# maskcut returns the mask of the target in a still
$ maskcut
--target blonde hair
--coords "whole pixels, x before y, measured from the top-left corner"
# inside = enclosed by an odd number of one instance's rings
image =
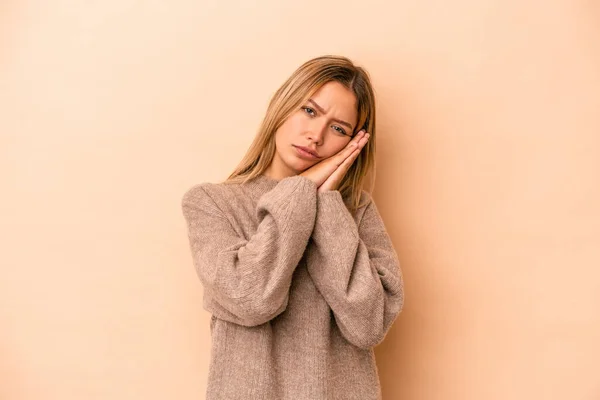
[[[242,160],[224,183],[244,183],[262,174],[270,165],[275,154],[275,133],[285,120],[327,82],[337,81],[353,92],[357,99],[358,122],[352,136],[363,129],[370,134],[370,138],[341,181],[338,189],[346,201],[350,209],[355,210],[363,205],[360,204],[363,181],[368,172],[372,172],[371,193],[374,184],[375,164],[375,143],[376,135],[375,116],[375,96],[367,71],[355,65],[347,57],[328,55],[311,59],[300,66],[274,94],[256,136]]]

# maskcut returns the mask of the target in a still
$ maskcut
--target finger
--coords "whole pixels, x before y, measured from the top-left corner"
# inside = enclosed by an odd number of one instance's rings
[[[353,147],[355,143],[357,144],[367,135],[368,135],[365,130],[361,130],[356,134],[348,144],[348,147]]]
[[[343,178],[349,169],[351,165],[357,157],[360,151],[360,150],[356,149],[353,154],[345,159],[332,173],[327,180],[328,181],[330,180],[334,182],[340,182]]]
[[[356,148],[351,155],[346,158],[340,165],[336,171],[336,172],[340,171],[343,174],[345,174],[352,164],[357,158],[360,153],[361,149],[360,148]]]
[[[358,149],[362,148],[366,142],[362,143],[362,142],[365,137],[366,132],[362,129],[348,144],[343,150],[339,152],[336,159],[338,166],[358,148]]]
[[[344,159],[344,160],[352,155],[356,150],[357,154],[364,148],[364,147],[368,141],[369,137],[368,133],[362,137],[353,145],[348,149],[348,153]]]
[[[326,181],[332,181],[337,182],[341,181],[344,176],[350,168],[352,164],[357,158],[361,151],[360,147],[357,148],[355,147],[352,153],[338,164],[332,172]]]
[[[368,141],[369,135],[370,134],[366,134],[363,138],[360,139],[360,141],[354,149],[354,150],[343,162],[347,162],[351,164],[358,156]]]
[[[363,137],[362,137],[358,143],[358,147],[362,149],[365,146],[369,139],[370,135],[368,133]]]

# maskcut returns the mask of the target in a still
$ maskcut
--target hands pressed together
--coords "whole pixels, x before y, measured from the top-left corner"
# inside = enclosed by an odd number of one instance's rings
[[[354,136],[345,148],[334,155],[321,161],[300,174],[314,181],[318,187],[318,192],[322,192],[332,190],[337,190],[344,176],[365,145],[368,141],[370,134],[362,130]]]

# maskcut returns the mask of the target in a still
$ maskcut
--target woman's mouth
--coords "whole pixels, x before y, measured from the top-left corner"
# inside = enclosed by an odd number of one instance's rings
[[[310,150],[300,146],[296,146],[294,145],[298,155],[302,158],[313,160],[319,159],[319,157],[310,152]]]

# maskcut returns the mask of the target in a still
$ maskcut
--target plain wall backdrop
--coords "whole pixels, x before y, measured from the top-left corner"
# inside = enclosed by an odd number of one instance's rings
[[[1,180],[0,331],[0,400],[204,399],[210,343],[208,313],[201,309],[202,289],[193,269],[180,203],[182,194],[194,183],[223,180],[236,166],[254,136],[272,94],[301,63],[320,54],[343,54],[369,70],[378,96],[378,165],[375,198],[400,257],[406,284],[406,306],[384,343],[376,351],[385,400],[600,399],[600,6],[594,1],[364,1],[143,1],[135,0],[75,1],[5,0],[0,7],[0,176]]]

